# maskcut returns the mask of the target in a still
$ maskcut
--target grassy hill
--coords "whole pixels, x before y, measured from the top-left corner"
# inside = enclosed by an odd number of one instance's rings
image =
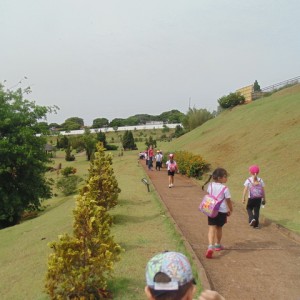
[[[300,232],[300,185],[298,181],[300,174],[300,85],[298,85],[282,90],[269,97],[260,99],[246,105],[239,106],[224,112],[216,118],[211,120],[194,130],[171,143],[170,150],[187,150],[203,156],[213,167],[221,166],[226,168],[230,174],[228,183],[234,202],[240,204],[244,180],[248,177],[248,165],[257,164],[261,167],[261,176],[266,184],[266,195],[268,203],[262,212],[265,216],[290,229]]]

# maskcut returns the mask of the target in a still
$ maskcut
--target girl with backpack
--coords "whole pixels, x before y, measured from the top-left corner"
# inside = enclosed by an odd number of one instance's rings
[[[177,164],[175,160],[174,159],[174,154],[170,153],[172,154],[169,154],[169,159],[166,163],[168,173],[168,177],[169,187],[170,188],[174,186],[174,178],[175,172],[179,172]]]
[[[210,176],[206,183],[202,186],[202,191],[205,185],[210,182],[211,178],[214,180],[210,183],[207,188],[207,193],[215,197],[220,201],[222,201],[219,207],[217,216],[213,218],[208,216],[208,248],[205,255],[207,258],[211,259],[214,251],[220,251],[224,249],[221,243],[222,235],[223,232],[222,229],[225,223],[227,223],[227,217],[232,214],[233,208],[230,192],[228,188],[224,185],[227,181],[228,174],[226,170],[222,168],[216,168]]]
[[[258,177],[260,169],[257,165],[253,165],[249,167],[250,177],[246,179],[245,184],[244,182],[243,198],[242,202],[245,203],[246,194],[248,195],[248,199],[246,207],[249,219],[249,225],[256,229],[260,228],[259,227],[259,216],[261,204],[265,205],[265,196],[264,183],[262,179]]]

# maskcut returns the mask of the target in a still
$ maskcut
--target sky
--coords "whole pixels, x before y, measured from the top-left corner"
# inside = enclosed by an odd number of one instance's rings
[[[42,106],[59,106],[58,114],[49,114],[46,122],[60,124],[70,117],[80,117],[88,127],[97,118],[106,118],[110,121],[116,118],[127,118],[136,114],[159,115],[164,112],[176,109],[184,113],[190,108],[205,109],[212,111],[217,109],[219,98],[257,81],[262,88],[300,75],[300,20],[299,16],[300,0],[255,0],[249,1],[231,0],[80,0],[0,0],[0,82],[8,89],[13,89],[31,87],[32,93],[25,97]]]

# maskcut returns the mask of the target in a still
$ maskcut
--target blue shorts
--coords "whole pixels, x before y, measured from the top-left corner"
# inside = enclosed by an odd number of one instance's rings
[[[218,226],[219,227],[223,227],[224,224],[227,223],[227,213],[219,212],[217,216],[214,218],[212,218],[208,217],[208,225]]]

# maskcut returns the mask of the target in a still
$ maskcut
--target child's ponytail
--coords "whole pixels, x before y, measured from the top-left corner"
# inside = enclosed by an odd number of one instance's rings
[[[204,186],[209,182],[210,182],[210,181],[212,177],[214,181],[218,182],[220,178],[226,177],[228,176],[228,172],[224,169],[222,168],[218,168],[214,170],[212,174],[210,174],[209,178],[204,184],[202,187],[202,190],[204,190]]]
[[[205,185],[210,182],[211,178],[212,178],[212,174],[209,174],[209,178],[202,186],[202,190],[204,190]]]
[[[253,176],[253,178],[254,182],[258,181],[257,174],[258,173],[254,173]]]

